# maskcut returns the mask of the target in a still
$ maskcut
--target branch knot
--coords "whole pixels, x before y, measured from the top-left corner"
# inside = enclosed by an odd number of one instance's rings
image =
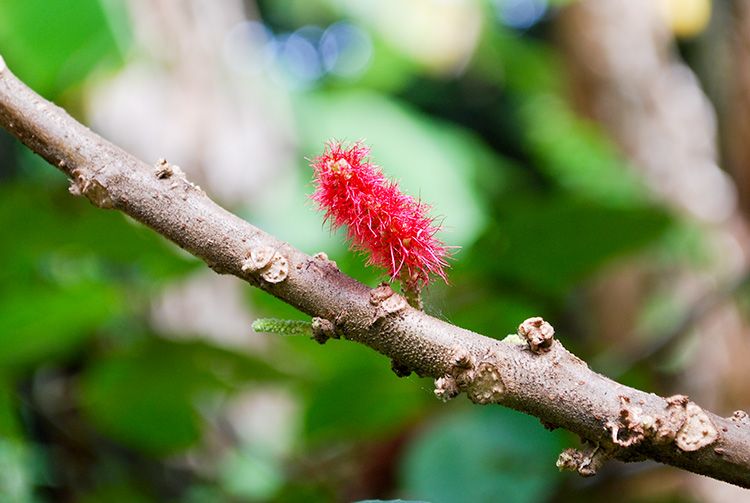
[[[530,350],[534,353],[538,354],[549,351],[554,340],[554,328],[541,317],[533,317],[527,319],[519,325],[517,334],[527,341]]]
[[[708,415],[685,395],[675,395],[666,399],[667,406],[663,414],[653,417],[643,413],[641,408],[632,404],[630,398],[620,395],[621,408],[619,417],[617,421],[608,421],[604,427],[610,431],[612,442],[617,445],[625,448],[639,444],[649,437],[654,443],[662,444],[674,441],[675,445],[682,451],[689,452],[698,450],[715,442],[718,437],[718,431]]]
[[[260,277],[269,283],[279,283],[287,278],[289,271],[289,263],[286,257],[282,255],[272,246],[263,246],[255,247],[250,250],[249,255],[242,264],[241,268],[243,272],[260,273]]]
[[[375,311],[373,323],[392,314],[399,312],[407,308],[408,304],[405,298],[397,293],[386,283],[383,283],[370,291],[370,304],[375,306]]]
[[[582,450],[571,448],[566,449],[560,454],[556,463],[557,468],[561,471],[574,471],[584,477],[594,476],[604,463],[611,457],[611,453],[597,445],[595,447]]]
[[[446,401],[458,395],[461,391],[465,391],[469,399],[478,404],[486,404],[499,402],[505,393],[505,389],[499,369],[496,364],[486,360],[477,363],[473,355],[464,348],[458,348],[451,359],[453,363],[449,373],[435,381],[435,395],[442,400]]]
[[[336,332],[334,323],[327,319],[318,317],[314,317],[311,322],[312,330],[312,339],[321,344],[325,344],[329,338],[340,338]]]
[[[78,170],[73,170],[73,176],[74,176],[68,189],[69,193],[75,196],[85,196],[93,204],[98,207],[105,209],[110,209],[115,207],[114,202],[107,188],[95,178],[87,178]]]

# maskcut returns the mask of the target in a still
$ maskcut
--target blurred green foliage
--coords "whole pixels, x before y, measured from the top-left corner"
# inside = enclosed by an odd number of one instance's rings
[[[566,479],[554,470],[554,457],[563,445],[561,435],[546,432],[536,420],[504,409],[436,405],[430,381],[413,376],[396,380],[384,358],[363,347],[335,340],[322,347],[305,339],[245,334],[249,337],[272,337],[272,349],[255,355],[187,334],[168,340],[149,322],[148,308],[155,294],[203,266],[148,230],[118,214],[102,211],[68,196],[61,178],[52,176],[19,145],[7,142],[12,147],[0,151],[0,224],[4,237],[0,252],[0,484],[0,501],[34,501],[66,497],[73,501],[219,501],[328,501],[340,499],[357,483],[356,467],[377,462],[328,453],[328,447],[395,443],[385,470],[396,481],[384,482],[372,497],[399,495],[430,501],[502,501],[527,503],[549,501]],[[599,129],[574,115],[562,94],[563,78],[556,56],[542,36],[508,30],[486,12],[480,44],[460,75],[436,75],[389,43],[383,34],[335,1],[260,2],[261,13],[272,31],[292,30],[309,23],[328,24],[350,17],[372,36],[373,62],[360,78],[324,80],[314,87],[293,93],[300,170],[268,191],[270,199],[289,189],[300,203],[280,213],[259,205],[236,209],[269,231],[310,252],[324,250],[346,272],[371,285],[384,278],[346,250],[341,233],[329,233],[305,199],[310,175],[303,158],[317,155],[326,139],[368,139],[375,161],[408,191],[432,205],[444,224],[444,240],[458,246],[449,285],[434,285],[427,293],[430,313],[500,339],[528,315],[585,320],[586,313],[569,306],[583,283],[615,260],[651,249],[669,255],[675,220],[649,196]],[[58,2],[0,0],[0,45],[10,67],[37,90],[75,108],[87,77],[129,55],[127,17],[121,2],[89,0]],[[216,412],[237,392],[260,384],[285,390],[299,403],[301,424],[288,452],[277,452],[236,437],[223,455],[198,465],[173,460],[192,459],[221,435]],[[247,291],[246,303],[255,315],[304,320],[304,316],[260,291]],[[41,390],[50,374],[63,389],[65,408],[48,408]],[[311,477],[301,466],[322,465]]]
[[[624,208],[612,207],[589,200],[565,196],[538,198],[530,196],[497,213],[498,226],[487,232],[471,251],[480,256],[494,255],[495,260],[483,265],[485,274],[512,281],[516,281],[545,292],[564,294],[599,266],[617,257],[642,247],[662,235],[669,222],[667,215],[649,206]],[[613,228],[618,230],[610,235]]]
[[[538,423],[535,419],[507,409],[475,407],[438,420],[417,437],[406,454],[403,464],[404,487],[408,494],[417,495],[433,503],[447,503],[461,501],[493,501],[501,494],[504,501],[530,503],[547,500],[554,489],[559,474],[546,468],[554,464],[563,445],[562,436],[557,432],[540,435]]]
[[[100,429],[121,442],[157,455],[175,452],[193,445],[200,437],[202,426],[200,415],[200,400],[224,391],[236,389],[252,381],[280,380],[284,374],[261,360],[201,342],[178,343],[150,337],[122,350],[103,355],[86,370],[82,377],[81,396],[83,409]]]
[[[86,75],[105,61],[110,64],[120,62],[128,38],[124,5],[118,2],[107,2],[96,0],[70,0],[63,2],[49,2],[45,0],[0,0],[0,44],[4,49],[3,55],[9,65],[19,74],[23,76],[26,82],[41,94],[52,97],[81,82]]]
[[[387,362],[372,357],[365,348],[337,348],[329,353],[336,352],[335,356],[319,360],[321,367],[316,374],[319,378],[310,394],[305,419],[305,432],[311,441],[321,444],[347,438],[363,439],[385,438],[406,423],[419,416],[431,399],[424,391],[431,388],[430,383],[411,377],[401,381],[395,380]]]

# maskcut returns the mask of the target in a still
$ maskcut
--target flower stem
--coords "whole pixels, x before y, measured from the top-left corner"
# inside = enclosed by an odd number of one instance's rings
[[[408,303],[413,307],[423,312],[424,308],[421,295],[421,291],[418,287],[414,287],[402,286],[402,292]]]

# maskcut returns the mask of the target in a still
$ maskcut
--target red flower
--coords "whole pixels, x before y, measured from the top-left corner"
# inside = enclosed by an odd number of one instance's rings
[[[312,161],[316,189],[311,197],[325,213],[325,218],[335,228],[345,226],[353,249],[369,252],[368,265],[376,265],[385,268],[393,279],[400,277],[407,288],[418,289],[427,284],[431,274],[446,280],[444,269],[447,265],[448,248],[434,235],[441,229],[428,214],[430,207],[401,192],[396,182],[388,180],[379,169],[368,161],[369,148],[359,141],[347,148],[339,142],[330,141],[323,154]]]

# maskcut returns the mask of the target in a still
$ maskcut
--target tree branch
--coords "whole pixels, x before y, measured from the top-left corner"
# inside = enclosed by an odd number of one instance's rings
[[[343,337],[366,345],[391,359],[395,369],[436,378],[436,396],[446,400],[463,391],[475,404],[497,403],[538,417],[547,426],[569,429],[593,447],[580,451],[568,449],[559,458],[557,466],[591,476],[607,458],[631,461],[647,458],[750,488],[750,418],[741,410],[726,419],[705,411],[682,395],[665,398],[624,386],[594,372],[553,338],[553,328],[538,317],[527,320],[519,327],[519,335],[500,341],[457,327],[410,307],[406,300],[385,284],[372,289],[341,273],[323,253],[310,257],[216,205],[200,188],[189,182],[179,168],[162,161],[151,167],[92,132],[61,109],[33,92],[9,71],[0,56],[0,125],[71,178],[71,193],[85,196],[97,207],[118,209],[148,226],[207,263],[216,272],[235,275],[313,317],[314,339],[324,342],[328,337]]]

